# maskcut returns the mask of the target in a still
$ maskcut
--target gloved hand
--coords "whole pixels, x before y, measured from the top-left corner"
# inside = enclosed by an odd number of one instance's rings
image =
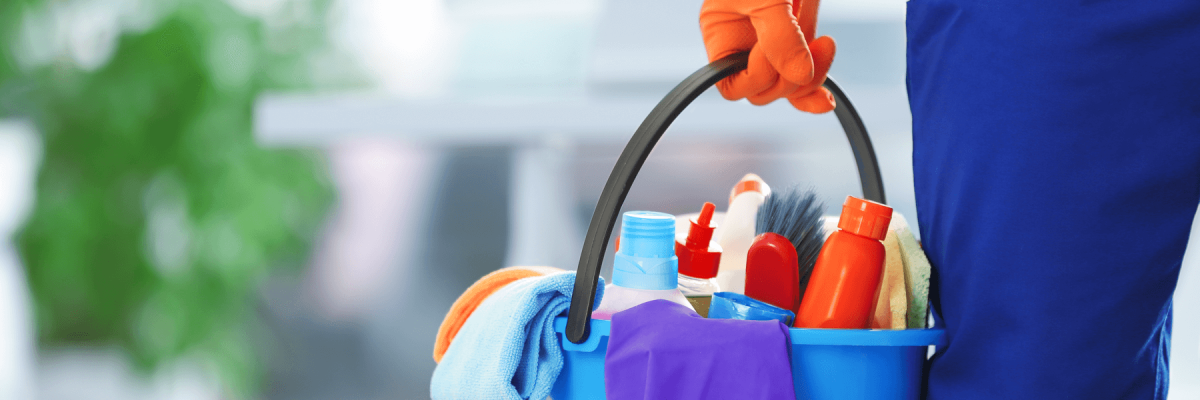
[[[833,38],[824,36],[808,41],[814,36],[819,0],[775,0],[705,0],[700,13],[701,30],[710,62],[738,52],[749,50],[748,68],[718,82],[717,88],[727,100],[746,98],[754,105],[764,105],[780,98],[787,98],[796,109],[813,113],[823,113],[834,109],[834,100],[830,92],[822,86],[836,50]]]

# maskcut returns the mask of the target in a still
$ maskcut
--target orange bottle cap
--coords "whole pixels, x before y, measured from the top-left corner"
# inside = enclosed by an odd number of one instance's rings
[[[731,204],[738,195],[747,192],[757,192],[765,196],[769,195],[771,191],[770,187],[757,175],[752,173],[748,173],[731,189],[729,201]]]
[[[893,210],[888,206],[871,201],[848,196],[844,203],[838,226],[838,228],[847,232],[877,240],[883,240],[886,236],[888,227],[891,220]]]

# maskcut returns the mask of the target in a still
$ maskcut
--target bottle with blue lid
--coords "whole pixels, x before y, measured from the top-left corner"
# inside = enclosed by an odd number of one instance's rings
[[[630,211],[623,215],[617,253],[615,257],[612,283],[606,286],[601,303],[593,313],[593,318],[608,320],[614,314],[652,300],[663,299],[677,303],[694,310],[678,287],[678,259],[675,253],[675,219],[673,215],[658,212],[642,211]]]

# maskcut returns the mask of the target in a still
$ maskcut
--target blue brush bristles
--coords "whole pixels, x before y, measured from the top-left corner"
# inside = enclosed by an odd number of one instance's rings
[[[800,295],[802,299],[807,286],[813,267],[825,240],[822,217],[824,207],[812,190],[802,190],[797,187],[790,187],[781,191],[776,191],[767,197],[758,210],[756,228],[756,236],[768,232],[779,234],[789,240],[796,248],[800,280]]]

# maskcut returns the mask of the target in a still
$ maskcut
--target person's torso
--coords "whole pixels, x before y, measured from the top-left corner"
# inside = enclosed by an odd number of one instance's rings
[[[930,398],[1152,398],[1165,392],[1166,351],[1169,347],[1170,298],[1200,192],[1200,1],[1023,1],[911,0],[908,4],[908,82],[913,121],[913,166],[922,239],[936,270],[935,308],[950,334],[950,343],[931,367]]]

